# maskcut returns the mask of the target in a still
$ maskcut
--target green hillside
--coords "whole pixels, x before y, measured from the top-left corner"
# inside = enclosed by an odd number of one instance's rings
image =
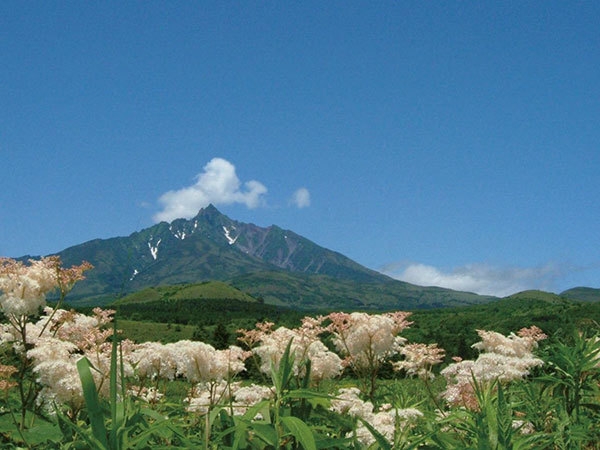
[[[600,302],[600,289],[591,288],[587,287],[577,287],[565,291],[561,293],[561,295],[571,299],[579,301],[592,302]]]
[[[433,287],[422,287],[385,277],[368,282],[345,279],[338,279],[325,275],[315,275],[292,273],[279,271],[271,272],[249,273],[229,280],[232,285],[256,297],[263,298],[266,303],[288,306],[292,308],[308,310],[347,310],[351,309],[379,311],[438,308],[486,303],[497,298]]]
[[[246,293],[226,283],[219,281],[209,281],[200,283],[151,287],[126,296],[116,301],[113,305],[118,305],[148,303],[164,300],[221,300],[225,299],[246,302],[257,302],[257,299]]]
[[[117,310],[117,315],[120,319],[143,322],[133,337],[137,340],[144,340],[144,332],[155,335],[154,328],[147,322],[167,324],[186,325],[201,327],[219,324],[227,325],[234,330],[238,328],[252,328],[258,322],[266,319],[283,323],[290,320],[298,321],[304,314],[281,306],[265,304],[261,298],[256,298],[226,283],[218,281],[200,283],[164,286],[148,288],[122,298],[108,306]],[[162,335],[161,340],[170,339]],[[129,322],[128,329],[134,328]],[[168,335],[174,335],[171,329]]]

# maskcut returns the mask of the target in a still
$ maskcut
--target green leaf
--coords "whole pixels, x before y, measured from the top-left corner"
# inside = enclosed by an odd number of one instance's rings
[[[316,450],[316,445],[314,436],[311,429],[306,423],[296,417],[290,416],[281,417],[281,421],[284,426],[295,438],[303,447],[306,450]]]
[[[34,427],[23,431],[26,441],[30,445],[38,445],[49,441],[57,443],[60,442],[63,436],[61,431],[58,425],[46,422],[37,423]]]
[[[112,450],[120,448],[117,439],[117,433],[124,419],[124,409],[122,403],[120,408],[118,408],[117,378],[117,348],[118,346],[117,339],[116,318],[113,321],[113,329],[111,353],[110,378],[110,399],[111,419],[110,442]]]
[[[94,438],[105,448],[109,448],[106,434],[106,430],[104,422],[104,414],[100,404],[94,380],[90,369],[91,365],[87,358],[83,357],[77,363],[77,367],[82,385],[83,393]]]
[[[244,448],[248,447],[247,435],[248,425],[247,421],[243,420],[237,420],[235,426],[226,431],[223,435],[233,432],[234,434],[234,439],[232,447],[233,449]]]
[[[294,389],[296,390],[291,390],[282,398],[303,399],[314,399],[316,398],[329,399],[333,398],[329,394],[315,391],[310,389]]]
[[[512,411],[506,398],[505,391],[501,384],[498,382],[497,393],[497,410],[496,414],[497,430],[496,434],[498,439],[497,443],[502,448],[510,448],[512,444],[513,431],[512,424],[513,419],[512,415]]]
[[[249,421],[253,421],[255,417],[259,414],[262,416],[262,422],[271,423],[270,400],[263,400],[256,404],[251,407],[244,413],[243,417]]]
[[[310,359],[307,358],[304,362],[305,368],[306,366],[305,375],[302,381],[302,388],[307,389],[309,388],[310,382],[310,377],[312,368],[312,364]]]
[[[335,449],[344,448],[352,448],[351,443],[352,445],[352,438],[323,438],[316,440],[316,444],[318,449],[326,449],[331,448]]]
[[[276,431],[273,426],[274,425],[252,422],[251,427],[254,431],[257,437],[258,437],[268,445],[273,447],[277,447],[277,435]]]
[[[272,379],[278,395],[281,395],[288,384],[293,373],[294,353],[291,351],[292,339],[288,343],[283,355],[281,357],[278,370],[275,370],[273,364],[271,365]]]
[[[72,430],[76,434],[82,438],[86,443],[88,449],[107,449],[106,445],[101,442],[88,432],[88,429],[80,426],[71,421],[69,418],[64,415],[64,413],[57,409],[56,412],[59,419],[61,423],[64,427]]]
[[[14,431],[16,432],[16,425],[14,420],[11,414],[2,414],[4,415],[0,415],[0,433],[2,433]]]

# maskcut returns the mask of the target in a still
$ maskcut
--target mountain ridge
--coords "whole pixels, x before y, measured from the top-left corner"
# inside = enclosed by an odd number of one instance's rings
[[[327,249],[292,231],[274,225],[263,227],[234,220],[223,214],[212,204],[200,210],[194,218],[159,223],[126,236],[91,240],[57,253],[67,266],[86,260],[95,266],[84,281],[77,284],[69,297],[73,304],[107,304],[124,295],[147,287],[218,280],[224,281],[270,303],[303,308],[327,307],[331,306],[372,309],[423,308],[465,305],[490,301],[497,298],[435,287],[421,287],[397,280],[363,266],[338,252]]]
[[[579,286],[567,290],[562,292],[560,295],[574,300],[589,302],[600,302],[600,288],[595,288]]]

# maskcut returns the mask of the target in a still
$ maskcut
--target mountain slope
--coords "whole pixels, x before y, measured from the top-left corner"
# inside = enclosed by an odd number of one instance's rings
[[[583,287],[577,287],[570,289],[563,292],[559,295],[575,300],[589,302],[600,302],[600,289],[595,288]]]
[[[262,227],[232,220],[210,204],[190,220],[178,219],[170,223],[163,222],[124,237],[90,241],[67,249],[59,253],[65,265],[79,264],[84,259],[96,266],[84,281],[78,284],[70,295],[70,302],[82,304],[106,304],[128,293],[152,286],[194,283],[210,280],[226,280],[232,285],[275,304],[290,305],[301,308],[356,307],[376,309],[461,305],[485,302],[494,298],[439,288],[419,287],[395,280],[362,266],[341,254],[322,247],[290,230],[284,230],[276,226]]]
[[[268,303],[305,309],[324,309],[385,310],[431,308],[472,305],[487,302],[496,298],[481,296],[471,293],[433,287],[422,287],[385,277],[369,281],[358,281],[351,279],[336,278],[326,275],[313,275],[284,272],[259,272],[239,276],[229,280],[232,285]]]
[[[116,306],[126,304],[144,304],[164,300],[234,300],[244,302],[259,302],[255,298],[244,292],[226,283],[219,281],[208,281],[196,284],[166,285],[146,288],[122,298],[111,304],[111,306]]]

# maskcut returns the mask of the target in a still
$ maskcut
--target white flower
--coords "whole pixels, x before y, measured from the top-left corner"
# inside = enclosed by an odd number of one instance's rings
[[[191,341],[187,340],[183,340],[173,344],[166,344],[173,356],[176,362],[178,374],[183,376],[193,383],[197,383],[211,379],[211,367],[216,349],[210,345],[200,342]]]
[[[334,335],[333,343],[339,351],[348,357],[351,365],[357,369],[376,369],[388,357],[397,353],[406,340],[397,335],[410,324],[406,319],[410,313],[400,312],[375,315],[365,313],[355,312],[350,314],[344,313],[331,313],[326,318],[332,321],[328,328]]]
[[[441,371],[447,382],[447,387],[442,396],[452,405],[459,405],[475,410],[479,408],[473,384],[475,382],[487,385],[496,380],[503,382],[508,382],[526,377],[529,373],[530,369],[542,365],[544,361],[535,357],[531,352],[536,345],[537,340],[526,336],[517,336],[511,333],[508,337],[492,331],[477,330],[482,340],[472,346],[483,351],[475,361],[465,360],[450,365]]]
[[[373,404],[368,401],[366,402],[359,398],[360,390],[354,386],[350,388],[345,388],[339,389],[338,393],[335,398],[331,400],[331,404],[330,409],[335,412],[341,415],[348,415],[352,417],[365,418],[371,415],[373,411]]]
[[[56,258],[49,257],[38,260],[30,260],[30,266],[8,258],[0,258],[0,291],[4,293],[0,295],[0,307],[7,316],[19,317],[37,314],[40,308],[45,306],[46,294],[58,286],[58,270],[60,263]]]
[[[254,384],[238,388],[233,390],[233,406],[235,415],[244,415],[248,409],[262,401],[273,398],[274,394],[272,388]],[[254,420],[260,420],[256,416]]]
[[[194,412],[200,414],[206,414],[216,405],[225,405],[231,402],[233,392],[239,389],[241,382],[230,383],[224,380],[217,382],[206,382],[197,384],[194,388],[193,394],[184,400],[189,405],[186,409],[190,412]]]
[[[154,379],[158,377],[166,379],[174,380],[177,369],[177,365],[175,360],[172,355],[171,348],[158,342],[146,342],[135,346],[129,357],[131,362],[135,368],[135,372],[139,377],[144,378]]]
[[[420,378],[434,378],[431,371],[432,366],[442,362],[445,354],[444,350],[437,347],[437,344],[430,344],[415,343],[406,345],[401,348],[400,353],[405,356],[405,360],[393,363],[394,370],[405,370],[408,375],[416,375]]]
[[[368,423],[386,438],[390,444],[394,442],[395,433],[397,428],[401,429],[410,425],[415,422],[418,418],[423,417],[423,413],[415,408],[400,409],[396,409],[390,404],[386,404],[382,405],[379,411],[375,412],[371,402],[364,402],[359,398],[360,390],[356,388],[345,388],[339,390],[338,395],[331,402],[330,409],[335,412],[341,415],[348,415],[352,417],[360,418]],[[362,422],[359,422],[355,431],[357,439],[365,446],[369,446],[375,442],[375,438],[371,432]]]
[[[183,376],[191,382],[195,383],[207,381],[219,381],[224,379],[228,379],[245,369],[243,361],[246,355],[240,347],[233,346],[225,350],[217,350],[209,344],[194,341],[185,340],[170,344],[166,344],[176,364],[178,374]]]
[[[161,400],[164,396],[164,394],[160,392],[154,387],[148,387],[150,388],[142,387],[143,388],[137,387],[132,387],[126,392],[130,395],[140,399],[148,403],[156,403]]]
[[[264,373],[270,373],[272,364],[277,369],[287,347],[291,341],[290,353],[294,356],[293,373],[297,376],[305,376],[303,363],[309,359],[311,363],[311,380],[318,381],[340,375],[342,368],[342,361],[338,356],[329,350],[319,339],[317,334],[323,330],[315,327],[314,322],[307,321],[306,317],[302,328],[292,329],[281,327],[272,332],[262,334],[260,338],[261,344],[252,351],[260,357],[261,363],[260,370]]]
[[[54,402],[62,404],[66,404],[76,409],[80,408],[84,405],[82,387],[77,368],[76,361],[80,356],[74,357],[70,356],[64,359],[46,360],[34,366],[33,371],[38,377],[37,381],[44,386],[40,394],[39,402],[50,404]]]

